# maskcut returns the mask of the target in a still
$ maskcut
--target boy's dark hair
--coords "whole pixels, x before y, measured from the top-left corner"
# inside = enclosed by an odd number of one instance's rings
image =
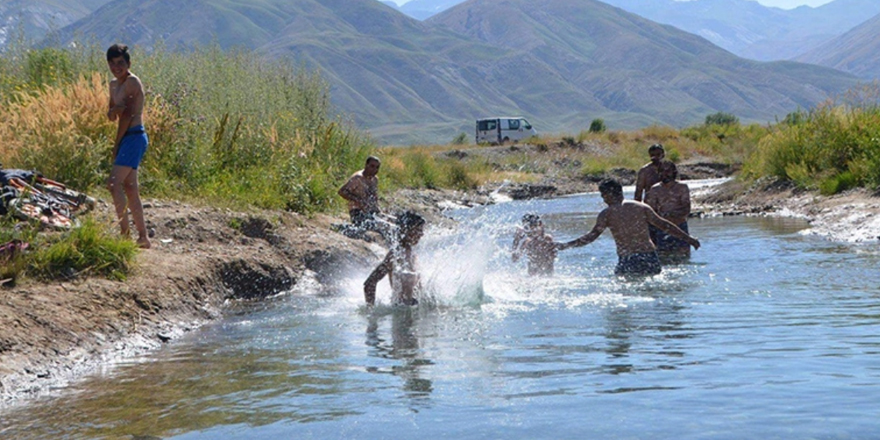
[[[601,194],[607,194],[616,195],[622,198],[623,193],[621,184],[617,180],[611,179],[606,179],[601,181],[598,188]]]
[[[370,156],[366,159],[365,164],[369,164],[372,161],[374,161],[381,164],[381,162],[379,158],[375,156]]]
[[[522,224],[529,227],[533,227],[537,225],[540,221],[540,216],[536,214],[532,213],[525,213],[522,218]]]
[[[671,168],[673,172],[673,176],[677,179],[679,177],[677,167],[674,162],[666,160],[661,162],[660,166],[661,170],[663,167],[667,167]]]
[[[128,46],[123,44],[114,44],[107,50],[106,55],[107,61],[111,61],[111,60],[120,56],[124,58],[127,63],[130,63],[130,56],[128,52]]]
[[[649,153],[656,150],[663,151],[665,152],[664,148],[661,143],[657,143],[650,146],[648,150]]]
[[[424,218],[418,214],[414,212],[410,211],[405,211],[405,212],[397,216],[396,223],[399,229],[402,231],[408,230],[416,227],[424,225],[426,222]]]

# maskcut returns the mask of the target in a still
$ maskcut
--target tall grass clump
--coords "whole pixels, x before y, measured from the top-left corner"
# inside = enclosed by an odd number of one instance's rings
[[[61,279],[76,275],[86,274],[103,276],[113,279],[124,280],[131,271],[134,257],[137,251],[137,244],[130,239],[125,239],[110,232],[108,227],[88,217],[77,227],[65,233],[56,241],[39,246],[31,258],[31,262],[27,270],[29,275],[44,279]]]
[[[836,104],[830,103],[815,108],[798,117],[797,123],[778,124],[773,131],[761,141],[756,151],[745,164],[744,169],[749,177],[771,176],[790,181],[803,188],[818,189],[825,194],[833,194],[858,186],[880,187],[880,107],[876,102],[869,102]]]
[[[39,224],[13,224],[17,221],[9,217],[2,217],[0,221],[0,240],[4,243],[16,239],[29,244],[28,249],[18,254],[13,258],[0,260],[0,278],[14,280],[24,277],[47,280],[65,279],[86,275],[94,275],[119,280],[125,279],[132,271],[134,258],[138,250],[135,242],[117,235],[111,223],[104,223],[89,217],[85,218],[79,226],[65,232],[42,233]]]
[[[342,118],[333,114],[328,85],[319,74],[282,59],[267,59],[251,51],[226,51],[214,46],[177,53],[159,47],[148,54],[132,50],[132,71],[140,77],[146,89],[145,124],[151,141],[139,174],[142,191],[147,196],[188,197],[268,208],[284,208],[304,212],[333,209],[337,202],[334,189],[355,169],[359,169],[374,145]],[[104,49],[93,47],[88,50],[45,49],[25,51],[23,56],[4,57],[0,70],[1,99],[7,110],[0,117],[0,162],[9,167],[33,168],[85,192],[101,185],[110,168],[115,123],[106,120],[107,86],[110,76],[103,58]],[[45,72],[64,72],[57,81],[31,80],[46,77]]]

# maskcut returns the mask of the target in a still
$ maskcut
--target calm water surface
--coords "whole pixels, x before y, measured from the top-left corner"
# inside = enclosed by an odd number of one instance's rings
[[[664,268],[664,274],[636,282],[612,276],[616,257],[609,232],[592,245],[560,253],[554,278],[527,279],[524,266],[510,263],[508,251],[515,223],[525,211],[543,212],[548,229],[557,239],[570,239],[587,231],[603,205],[595,194],[545,201],[504,204],[456,213],[463,225],[456,231],[432,231],[420,245],[421,265],[431,293],[416,310],[394,309],[383,304],[370,313],[363,308],[360,286],[368,267],[328,290],[304,284],[297,293],[259,304],[234,305],[232,316],[180,338],[148,356],[114,365],[48,397],[0,410],[0,439],[172,438],[177,439],[329,438],[401,439],[456,438],[748,439],[871,439],[880,435],[880,255],[877,245],[851,247],[800,234],[807,225],[795,219],[727,217],[691,220],[691,232],[704,243],[688,263]],[[379,300],[387,304],[390,290],[384,281]]]

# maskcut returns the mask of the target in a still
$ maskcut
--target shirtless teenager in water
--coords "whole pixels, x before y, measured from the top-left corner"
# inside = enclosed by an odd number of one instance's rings
[[[537,214],[525,214],[522,219],[523,227],[518,229],[515,234],[512,249],[512,262],[517,262],[524,253],[528,260],[528,275],[552,275],[554,271],[554,265],[557,254],[556,244],[551,236],[545,233],[543,222]]]
[[[112,154],[113,166],[107,183],[113,199],[122,236],[129,236],[129,221],[127,209],[131,212],[138,235],[137,243],[142,249],[151,247],[145,223],[142,203],[139,195],[138,178],[138,167],[148,145],[148,139],[143,127],[144,90],[140,79],[130,71],[131,63],[127,45],[114,44],[107,51],[106,56],[109,68],[114,77],[109,86],[109,108],[106,116],[112,121],[118,121],[118,125]]]
[[[416,260],[413,247],[417,245],[423,235],[425,222],[424,218],[412,212],[407,212],[397,217],[397,233],[396,242],[392,244],[390,251],[384,259],[373,271],[364,283],[364,294],[366,303],[371,306],[375,304],[376,290],[378,282],[387,275],[392,286],[392,301],[394,305],[417,305],[416,293],[421,289],[419,276],[416,267]]]
[[[601,211],[592,230],[583,236],[569,242],[556,244],[560,250],[587,245],[597,239],[606,228],[610,229],[616,245],[619,260],[614,274],[623,275],[652,275],[661,273],[661,265],[654,245],[649,236],[648,226],[652,225],[669,234],[685,241],[696,249],[700,248],[700,242],[684,232],[668,221],[660,217],[646,204],[630,200],[624,200],[621,184],[614,180],[605,180],[599,184],[600,193],[608,207]]]
[[[661,144],[654,144],[649,147],[648,151],[650,159],[650,162],[642,167],[637,174],[636,185],[634,195],[634,200],[642,202],[646,196],[654,185],[660,181],[659,169],[659,165],[665,156],[665,150]]]
[[[676,165],[670,161],[663,161],[660,165],[660,172],[661,182],[653,186],[644,202],[653,208],[658,215],[676,225],[684,232],[689,232],[687,220],[691,210],[691,205],[689,189],[687,185],[677,181],[678,174]],[[652,238],[662,262],[675,262],[686,260],[690,255],[690,247],[688,243],[661,231],[657,231]]]

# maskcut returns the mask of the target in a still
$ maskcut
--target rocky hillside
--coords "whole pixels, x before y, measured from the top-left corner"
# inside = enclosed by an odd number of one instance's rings
[[[829,69],[791,63],[759,63],[738,58],[699,37],[668,26],[664,26],[594,0],[508,0],[470,0],[421,23],[376,0],[254,0],[246,3],[230,0],[115,0],[60,32],[58,41],[64,43],[84,34],[103,44],[120,41],[148,47],[162,41],[169,47],[216,43],[223,47],[243,47],[260,51],[271,57],[288,57],[320,71],[331,85],[334,104],[383,143],[447,142],[461,132],[472,133],[474,118],[495,114],[525,115],[543,132],[580,132],[594,119],[603,117],[610,128],[632,128],[657,123],[679,126],[702,122],[707,114],[719,111],[732,112],[745,121],[768,121],[799,108],[807,108],[857,84],[854,77]]]
[[[110,0],[0,0],[0,50],[22,36],[29,41],[39,41],[51,31],[57,30],[74,22],[90,14]]]

